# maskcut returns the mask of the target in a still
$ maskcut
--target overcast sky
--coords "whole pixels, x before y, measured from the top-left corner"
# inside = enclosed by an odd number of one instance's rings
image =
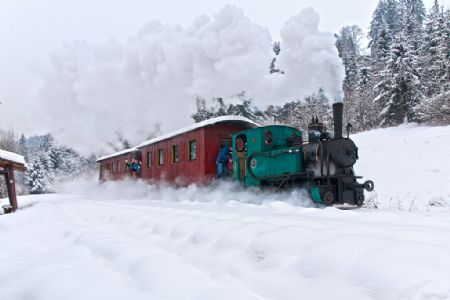
[[[274,40],[279,37],[279,31],[285,21],[305,7],[312,6],[320,15],[320,29],[324,31],[337,32],[343,25],[358,24],[366,31],[377,0],[263,0],[197,0],[185,1],[167,0],[163,1],[139,0],[95,0],[0,0],[0,103],[0,111],[1,127],[12,127],[18,132],[32,133],[33,124],[26,124],[24,116],[27,110],[22,101],[39,82],[39,78],[34,73],[34,69],[45,68],[50,50],[59,48],[64,41],[85,40],[92,43],[105,41],[111,38],[124,40],[133,35],[148,21],[154,19],[186,26],[191,23],[193,19],[202,14],[212,15],[226,4],[233,4],[243,9],[246,15],[257,24],[268,28]],[[433,0],[425,0],[425,5],[430,6]],[[440,0],[448,7],[448,0]]]

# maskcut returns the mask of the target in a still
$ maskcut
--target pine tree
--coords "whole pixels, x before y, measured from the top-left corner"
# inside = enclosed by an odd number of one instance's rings
[[[357,68],[358,72],[356,78],[356,86],[353,95],[353,101],[349,101],[347,97],[344,100],[344,112],[345,122],[351,123],[355,132],[371,129],[377,125],[377,115],[375,112],[373,101],[374,96],[373,91],[373,78],[370,56],[360,56],[357,62]]]
[[[374,88],[378,95],[375,100],[381,105],[382,109],[379,116],[381,121],[380,125],[385,126],[397,125],[406,121],[410,122],[420,120],[420,116],[417,109],[420,103],[422,95],[420,89],[420,83],[417,68],[417,60],[408,44],[404,35],[400,34],[395,40],[391,47],[390,57],[386,62],[386,66],[379,74],[380,80]]]
[[[292,126],[302,130],[307,127],[307,121],[308,117],[306,115],[305,107],[304,103],[298,100],[286,103],[281,107],[276,107],[277,111],[277,121],[278,123]]]
[[[0,149],[7,151],[18,153],[18,144],[16,139],[16,135],[13,129],[0,129]]]
[[[327,97],[323,89],[324,88],[319,88],[318,92],[306,97],[304,101],[305,106],[306,124],[308,124],[312,116],[318,116],[319,121],[323,122],[326,127],[331,131],[333,122],[332,121],[332,112],[331,108],[330,101]]]
[[[26,144],[26,139],[24,135],[25,134],[22,134],[19,140],[18,145],[18,152],[22,155],[23,155],[26,161],[28,160],[28,150]]]
[[[392,42],[392,38],[386,22],[382,19],[379,24],[381,24],[377,32],[377,36],[371,40],[371,64],[373,89],[373,106],[376,112],[380,112],[385,108],[389,100],[389,91],[393,85],[389,72],[387,72],[386,67],[388,63]],[[378,124],[382,122],[380,113],[376,118]]]
[[[402,7],[402,16],[404,23],[402,26],[402,30],[406,32],[406,35],[410,38],[414,38],[420,42],[423,23],[425,19],[426,13],[425,7],[422,0],[401,0],[400,4]],[[418,49],[418,43],[415,48]]]
[[[27,138],[22,136],[19,142],[20,147],[27,150],[27,156],[28,170],[25,172],[23,181],[26,188],[30,193],[44,193],[49,191],[49,186],[57,181],[61,181],[70,179],[86,171],[95,166],[95,158],[88,159],[81,156],[71,148],[63,146],[56,146],[53,137],[49,134],[41,136],[34,136]]]
[[[384,14],[386,4],[384,0],[380,0],[378,3],[376,8],[372,16],[372,18],[369,29],[369,32],[367,36],[369,40],[369,48],[371,48],[373,54],[376,51],[373,51],[374,46],[378,44],[378,39],[381,35],[381,31],[386,29],[383,23],[384,21],[385,23]]]
[[[289,125],[297,128],[306,133],[308,125],[313,117],[317,117],[322,122],[330,129],[332,124],[332,115],[330,102],[322,88],[320,88],[317,92],[307,96],[303,99],[285,103],[282,107],[273,107],[272,109],[276,114],[278,123]]]
[[[336,46],[345,68],[346,76],[343,84],[344,94],[344,121],[352,124],[355,131],[358,131],[372,127],[374,122],[372,116],[373,106],[372,104],[373,94],[371,93],[372,87],[370,60],[361,54],[361,46],[360,41],[362,37],[362,31],[357,25],[343,27],[337,37]],[[381,41],[382,35],[378,40]]]
[[[253,103],[253,99],[247,97],[245,91],[236,95],[237,100],[240,104],[225,104],[223,98],[214,98],[207,104],[206,100],[199,98],[198,97],[196,101],[197,111],[191,117],[197,122],[203,121],[212,118],[222,116],[230,115],[234,115],[243,116],[255,122],[265,121],[267,117],[262,110],[261,110]]]
[[[247,97],[245,92],[242,92],[236,95],[240,104],[234,104],[236,105],[230,104],[227,110],[227,115],[237,115],[245,117],[255,122],[259,122],[266,119],[266,117],[262,111],[253,104],[253,99]]]
[[[422,56],[427,68],[427,87],[426,94],[429,98],[435,96],[447,91],[450,79],[449,75],[450,27],[448,16],[442,9],[436,1],[427,17],[425,36],[425,44],[422,50]]]
[[[369,41],[369,46],[371,50],[372,54],[374,54],[374,47],[377,48],[379,43],[379,39],[388,32],[390,36],[394,36],[401,31],[401,19],[399,3],[395,0],[380,0],[373,14],[369,29],[368,37]]]
[[[426,17],[424,35],[424,43],[421,52],[421,59],[424,71],[424,82],[426,99],[422,102],[421,110],[424,121],[442,124],[450,124],[450,118],[450,51],[450,16],[449,11],[445,12],[436,0]]]
[[[377,36],[372,37],[371,50],[374,87],[374,106],[380,112],[379,117],[380,124],[384,126],[397,125],[405,121],[420,121],[422,117],[419,109],[422,98],[422,92],[423,88],[421,83],[422,73],[420,66],[420,49],[422,26],[424,14],[424,7],[421,0],[402,0],[398,2],[391,0],[386,0],[384,7],[385,11],[380,12],[380,16],[377,22]]]
[[[345,69],[346,76],[345,79],[344,86],[346,86],[349,91],[353,91],[355,87],[356,82],[357,70],[357,61],[360,55],[360,51],[361,47],[360,43],[362,36],[362,31],[360,27],[356,25],[342,27],[338,35],[336,35],[336,46],[338,50],[339,55],[343,62]]]
[[[198,97],[196,99],[196,112],[192,115],[191,116],[194,120],[197,123],[211,118],[214,116],[214,112],[211,111],[211,108],[208,108],[205,99]]]
[[[33,194],[43,193],[47,192],[48,185],[49,183],[49,179],[47,171],[45,167],[40,159],[35,159],[28,167],[26,175],[26,182],[29,188],[29,192]]]
[[[396,0],[385,0],[386,4],[386,5],[383,17],[386,22],[388,26],[388,28],[392,36],[394,36],[401,32],[403,24],[402,23],[402,4],[400,3]]]

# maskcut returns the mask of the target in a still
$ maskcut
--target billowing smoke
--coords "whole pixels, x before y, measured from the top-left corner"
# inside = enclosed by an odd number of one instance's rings
[[[343,79],[345,75],[342,63],[338,56],[335,44],[335,37],[329,33],[320,32],[318,28],[320,17],[312,8],[307,8],[287,21],[281,31],[281,38],[283,47],[279,60],[279,67],[286,73],[283,77],[282,86],[277,90],[277,94],[282,96],[284,99],[288,98],[297,97],[316,92],[318,87],[323,87],[330,97],[335,100],[340,100]]]
[[[241,9],[231,6],[226,6],[213,16],[199,16],[189,27],[184,27],[152,21],[143,26],[141,30],[127,41],[110,41],[100,44],[94,44],[78,41],[68,43],[52,53],[48,69],[41,72],[42,82],[34,91],[31,103],[30,117],[46,130],[55,134],[59,140],[86,152],[104,148],[106,142],[118,134],[127,138],[133,143],[138,143],[146,139],[157,123],[162,124],[163,131],[169,131],[192,123],[190,116],[194,111],[195,97],[231,97],[244,90],[261,106],[271,103],[277,104],[298,99],[323,87],[332,98],[339,95],[343,78],[343,69],[334,46],[333,35],[318,31],[319,15],[310,7],[287,21],[281,31],[281,52],[278,58],[279,66],[285,74],[269,74],[269,65],[274,55],[272,48],[272,39],[267,29],[252,22]]]

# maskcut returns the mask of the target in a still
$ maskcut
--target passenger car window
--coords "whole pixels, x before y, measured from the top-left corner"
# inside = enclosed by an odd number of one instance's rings
[[[196,152],[197,149],[196,140],[192,140],[194,141],[189,141],[189,160],[196,160],[197,153]]]

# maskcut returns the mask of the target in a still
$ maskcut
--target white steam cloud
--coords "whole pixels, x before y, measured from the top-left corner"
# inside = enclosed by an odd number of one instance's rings
[[[344,75],[343,68],[335,48],[333,34],[320,32],[318,28],[319,16],[312,8],[306,9],[286,22],[281,31],[281,52],[278,58],[278,66],[285,74],[269,74],[268,67],[274,55],[272,48],[272,39],[267,29],[252,22],[241,9],[231,6],[226,6],[213,16],[200,16],[188,28],[154,21],[149,22],[134,36],[127,41],[112,40],[102,44],[94,44],[78,41],[65,44],[62,48],[52,53],[48,69],[41,71],[42,82],[34,91],[31,103],[30,117],[45,130],[53,132],[59,140],[85,152],[94,151],[104,148],[106,141],[112,139],[115,133],[125,136],[133,143],[138,143],[146,139],[156,123],[162,124],[163,132],[193,123],[189,116],[194,112],[195,97],[230,97],[244,90],[261,106],[271,103],[277,104],[298,99],[322,87],[333,99],[339,96]]]

